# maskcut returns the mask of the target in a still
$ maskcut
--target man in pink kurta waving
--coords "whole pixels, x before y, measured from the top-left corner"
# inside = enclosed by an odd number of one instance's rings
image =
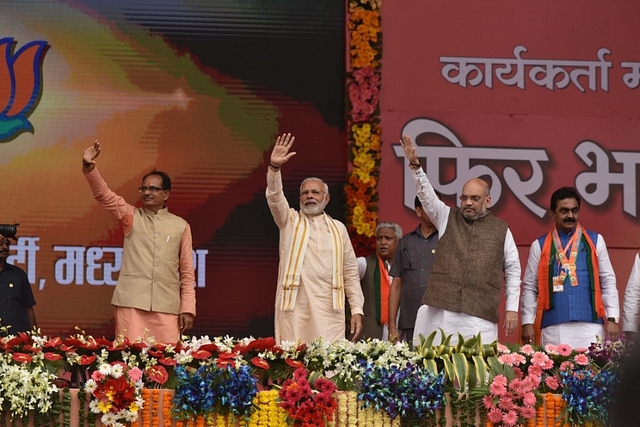
[[[166,173],[155,170],[145,175],[139,188],[143,207],[136,208],[109,189],[96,167],[95,160],[100,155],[100,145],[97,140],[93,145],[85,150],[82,157],[84,175],[88,182],[95,199],[118,219],[124,230],[124,239],[121,271],[111,302],[115,309],[116,337],[125,337],[131,340],[142,340],[163,343],[177,343],[180,339],[180,335],[192,327],[196,312],[195,299],[195,279],[192,255],[192,237],[189,224],[183,219],[170,213],[165,205],[171,190],[171,180]]]

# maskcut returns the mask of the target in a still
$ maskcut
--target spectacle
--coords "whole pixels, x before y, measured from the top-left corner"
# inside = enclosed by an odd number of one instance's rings
[[[3,245],[10,246],[10,241],[7,239],[8,240],[0,239],[0,246]]]
[[[143,193],[147,191],[148,190],[152,192],[156,192],[163,191],[164,189],[159,187],[153,186],[141,186],[143,187],[139,187],[140,194],[141,193]]]
[[[470,199],[473,202],[478,202],[482,200],[484,196],[474,195],[472,196],[462,195],[458,197],[460,198],[459,199],[464,202]]]

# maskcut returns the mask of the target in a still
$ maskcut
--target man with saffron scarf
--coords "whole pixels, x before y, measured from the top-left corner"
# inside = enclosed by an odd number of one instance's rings
[[[297,153],[290,151],[295,139],[290,133],[277,137],[270,159],[267,175],[266,196],[269,208],[280,231],[278,284],[276,292],[275,315],[275,336],[277,344],[284,341],[309,343],[321,337],[326,343],[345,338],[345,295],[348,300],[352,314],[349,331],[354,341],[361,334],[364,299],[359,279],[356,258],[345,225],[327,215],[324,210],[330,198],[328,187],[321,179],[313,177],[305,179],[300,186],[300,211],[291,208],[284,195],[280,168]]]
[[[424,210],[438,230],[440,237],[438,248],[425,291],[416,319],[413,340],[417,342],[420,335],[428,336],[441,328],[447,335],[460,333],[466,340],[481,333],[482,342],[491,342],[498,339],[499,308],[503,287],[506,299],[506,310],[503,326],[507,336],[515,331],[518,320],[517,312],[520,293],[520,265],[517,247],[507,223],[496,217],[490,212],[491,198],[489,184],[480,178],[470,179],[463,185],[459,209],[451,208],[439,199],[421,166],[414,144],[409,135],[403,134],[400,142],[416,185],[416,191]]]
[[[573,347],[588,347],[599,338],[603,340],[606,326],[606,335],[613,340],[618,338],[619,299],[615,276],[603,237],[599,234],[583,228],[578,222],[581,198],[574,187],[561,187],[552,194],[550,204],[550,215],[555,222],[554,229],[532,242],[524,278],[524,289],[522,299],[522,341],[530,344],[535,338],[536,311],[541,312],[541,344],[567,344]]]
[[[365,299],[364,307],[363,326],[361,339],[374,338],[388,340],[389,336],[389,299],[391,282],[392,278],[389,272],[394,260],[395,253],[402,235],[402,229],[398,224],[391,222],[381,222],[376,228],[376,251],[368,257],[357,257],[360,281]]]

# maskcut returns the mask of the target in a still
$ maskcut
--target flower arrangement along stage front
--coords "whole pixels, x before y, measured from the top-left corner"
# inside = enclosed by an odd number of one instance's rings
[[[0,338],[0,400],[5,422],[35,416],[33,425],[69,427],[93,427],[97,421],[106,426],[134,425],[139,427],[270,426],[398,426],[402,425],[451,426],[545,426],[561,420],[563,426],[607,425],[609,416],[607,410],[618,383],[619,363],[625,349],[624,341],[606,341],[585,349],[572,349],[566,345],[541,347],[483,344],[480,336],[467,339],[440,334],[440,345],[433,345],[436,334],[426,337],[414,348],[405,343],[394,344],[378,340],[354,343],[344,340],[328,343],[320,340],[304,345],[293,343],[276,344],[274,338],[186,337],[178,345],[98,339],[82,333],[65,338],[42,336],[35,332]]]
[[[138,419],[138,412],[143,403],[141,390],[143,386],[141,369],[135,366],[131,367],[122,362],[116,361],[108,364],[104,363],[91,374],[91,378],[86,383],[84,389],[93,396],[89,404],[90,411],[97,414],[102,414],[101,419],[102,424],[106,426],[122,427],[126,424],[130,424]]]

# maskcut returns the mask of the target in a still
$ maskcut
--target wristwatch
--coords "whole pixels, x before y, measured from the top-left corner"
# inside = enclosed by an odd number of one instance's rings
[[[615,317],[611,317],[607,318],[608,323],[609,322],[612,322],[616,324],[620,323],[619,322],[619,318]]]

